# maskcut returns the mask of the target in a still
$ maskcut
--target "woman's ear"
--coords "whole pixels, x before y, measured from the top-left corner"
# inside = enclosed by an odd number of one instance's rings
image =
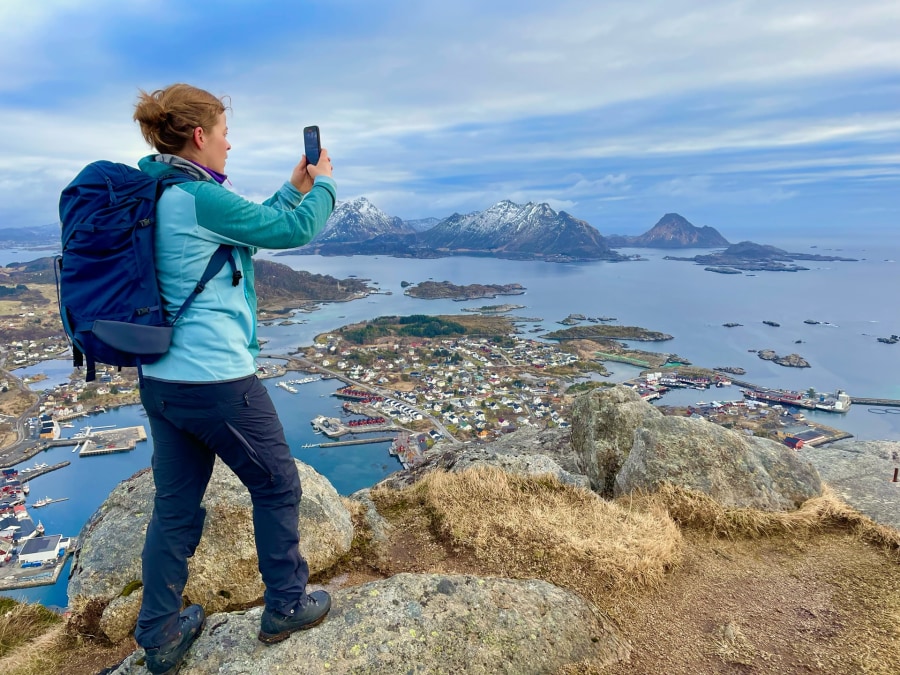
[[[202,126],[194,127],[192,139],[194,144],[197,148],[202,150],[205,144],[205,140],[204,131]]]

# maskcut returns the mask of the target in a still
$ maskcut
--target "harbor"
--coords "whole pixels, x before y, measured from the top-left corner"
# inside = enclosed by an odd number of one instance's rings
[[[29,490],[16,468],[7,468],[2,471],[3,480],[0,484],[0,591],[55,584],[61,572],[65,561],[72,550],[74,539],[60,534],[46,534],[44,525],[39,520],[36,525],[25,504]],[[32,508],[39,508],[68,499],[46,497],[35,502]],[[27,473],[36,473],[39,469],[52,470],[59,467],[46,464]]]
[[[311,422],[313,430],[330,438],[337,438],[349,434],[367,433],[389,431],[398,431],[397,427],[383,417],[364,419],[365,424],[359,424],[345,423],[337,418],[318,415]]]
[[[56,583],[65,567],[65,563],[77,545],[77,539],[73,537],[64,537],[58,534],[39,536],[27,539],[19,545],[13,545],[0,538],[0,591],[6,591],[52,585]]]
[[[851,433],[806,417],[805,410],[829,414],[849,412],[850,397],[840,390],[834,394],[814,398],[794,391],[760,388],[754,389],[751,383],[734,381],[722,376],[712,377],[668,374],[660,378],[658,373],[650,373],[623,383],[637,391],[646,401],[655,401],[658,408],[666,414],[702,418],[719,425],[775,440],[797,450],[807,446],[812,447],[852,437]],[[742,397],[736,400],[727,400],[719,395],[716,400],[698,401],[685,390],[712,390],[723,393],[734,384],[748,388],[740,390]],[[663,397],[674,397],[672,404],[663,403]],[[673,394],[681,389],[680,395]]]

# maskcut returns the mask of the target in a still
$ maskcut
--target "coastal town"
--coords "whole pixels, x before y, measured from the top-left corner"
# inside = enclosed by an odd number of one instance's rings
[[[627,348],[618,340],[658,340],[670,337],[629,326],[567,330],[554,339],[525,337],[506,314],[492,312],[489,305],[475,315],[388,317],[349,326],[317,336],[313,344],[288,354],[262,353],[257,374],[289,394],[303,395],[303,386],[326,379],[336,380],[332,395],[341,400],[337,416],[332,405],[307,421],[322,441],[302,446],[322,448],[387,442],[400,470],[417,465],[434,445],[487,442],[522,428],[567,428],[573,398],[593,388],[611,385],[604,362],[622,362],[640,368],[640,374],[624,382],[666,414],[706,418],[711,422],[775,440],[797,450],[850,436],[840,428],[840,413],[848,411],[853,399],[845,392],[822,394],[767,389],[735,380],[732,373],[694,367],[676,355]],[[21,485],[29,472],[16,468],[41,451],[60,444],[73,446],[77,457],[128,451],[147,438],[144,426],[116,430],[87,425],[78,436],[64,432],[74,419],[139,402],[135,370],[99,366],[97,380],[87,384],[76,370],[63,383],[35,392],[28,387],[42,376],[18,378],[8,370],[0,382],[0,465],[7,467],[10,499],[0,533],[0,589],[54,583],[76,539],[69,535],[44,533],[28,511],[68,499],[65,495],[46,496],[27,507]],[[0,350],[6,365],[24,369],[46,360],[68,357],[67,344],[58,337],[9,340]],[[666,392],[683,388],[714,391],[716,400],[686,405],[665,405]],[[835,412],[835,427],[805,418],[804,408]],[[37,470],[43,472],[62,468],[62,464]],[[603,316],[592,325],[614,320]],[[615,339],[601,335],[612,330]]]

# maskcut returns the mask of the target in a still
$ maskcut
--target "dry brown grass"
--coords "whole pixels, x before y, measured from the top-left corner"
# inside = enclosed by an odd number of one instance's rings
[[[435,473],[404,490],[376,489],[371,493],[381,515],[394,526],[387,545],[374,545],[360,503],[344,499],[357,531],[352,552],[316,581],[342,588],[403,571],[544,579],[585,596],[613,620],[633,648],[631,661],[610,665],[587,660],[561,668],[556,675],[694,675],[698,673],[843,673],[895,674],[900,672],[900,567],[897,563],[900,533],[878,525],[846,506],[830,491],[789,514],[722,507],[703,495],[667,486],[656,494],[609,503],[590,492],[562,485],[551,477],[520,477],[494,469],[475,469],[459,474]],[[134,648],[130,641],[111,647],[75,637],[54,624],[45,634],[26,640],[0,662],[0,673],[91,675],[119,661]]]
[[[16,388],[13,388],[8,391],[0,394],[0,413],[11,416],[17,417],[21,415],[38,401],[38,393],[20,390]]]
[[[818,532],[828,528],[839,528],[853,532],[862,539],[883,549],[900,559],[900,532],[877,523],[849,507],[826,485],[821,496],[808,500],[799,509],[789,512],[771,512],[748,508],[725,507],[705,494],[688,490],[666,483],[657,493],[627,500],[630,506],[639,509],[654,508],[663,509],[681,526],[708,532],[717,537],[732,538],[752,538]]]
[[[30,604],[18,603],[8,598],[1,598],[0,603],[0,657],[4,657],[21,645],[45,633],[50,626],[57,624],[61,624],[62,620],[58,615],[39,604]]]
[[[23,643],[0,659],[0,671],[6,675],[46,675],[65,671],[63,665],[69,651],[68,647],[70,640],[65,634],[64,626],[60,624],[48,629],[42,634]]]
[[[640,511],[605,501],[590,491],[566,486],[551,476],[525,477],[508,474],[496,468],[476,468],[457,474],[438,472],[430,474],[417,484],[398,492],[375,490],[372,497],[389,512],[393,506],[404,503],[423,509],[429,517],[433,531],[446,542],[471,554],[494,575],[518,578],[538,577],[593,598],[611,588],[653,586],[678,561],[681,536],[677,526],[664,512],[656,508]]]

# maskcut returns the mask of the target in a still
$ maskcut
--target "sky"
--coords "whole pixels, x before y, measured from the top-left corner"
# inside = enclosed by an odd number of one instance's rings
[[[138,93],[184,81],[230,98],[228,174],[239,193],[258,201],[270,196],[287,177],[302,152],[302,127],[317,123],[332,160],[341,201],[363,196],[387,214],[406,220],[480,211],[503,199],[547,204],[592,224],[603,234],[640,234],[666,213],[678,212],[697,226],[712,225],[732,241],[758,232],[891,231],[900,223],[900,5],[896,0],[605,0],[456,0],[452,2],[344,0],[90,0],[4,0],[0,5],[0,228],[56,223],[59,192],[87,162],[102,158],[133,164],[150,152],[131,117]]]

